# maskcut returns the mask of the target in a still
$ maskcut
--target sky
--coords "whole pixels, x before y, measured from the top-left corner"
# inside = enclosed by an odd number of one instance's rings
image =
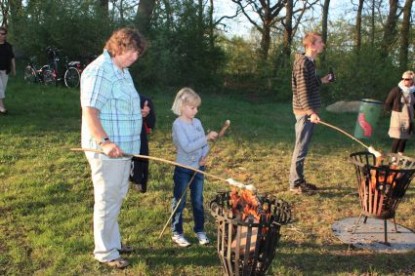
[[[238,18],[230,20],[223,21],[224,24],[226,24],[225,33],[230,36],[236,35],[245,36],[249,35],[252,25],[245,17],[242,13]],[[345,14],[345,11],[350,10],[352,6],[349,1],[343,0],[330,0],[330,7],[329,20],[337,16],[341,16]],[[224,15],[233,15],[236,9],[236,5],[229,0],[225,1],[222,0],[217,2],[216,11],[216,17],[217,19]],[[320,12],[318,7],[315,12]]]

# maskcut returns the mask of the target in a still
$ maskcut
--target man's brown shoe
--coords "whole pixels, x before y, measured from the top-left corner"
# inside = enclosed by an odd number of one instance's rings
[[[120,257],[120,258],[115,259],[111,261],[104,263],[106,264],[110,267],[112,268],[123,269],[129,265],[129,262],[126,260]]]
[[[290,188],[290,192],[292,192],[296,194],[301,194],[312,195],[316,193],[317,189],[316,185],[310,184],[311,183],[302,182],[302,183],[298,185],[293,188]]]

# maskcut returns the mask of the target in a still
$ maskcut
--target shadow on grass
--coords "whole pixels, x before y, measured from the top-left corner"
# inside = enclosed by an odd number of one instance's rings
[[[273,271],[277,272],[281,270],[281,266],[288,270],[302,272],[308,275],[334,275],[338,274],[355,275],[361,275],[371,271],[375,274],[383,275],[392,273],[394,275],[407,275],[414,272],[415,266],[413,262],[415,258],[415,252],[397,253],[381,253],[357,249],[347,245],[338,245],[320,246],[310,243],[295,244],[282,242],[273,261]],[[293,248],[295,248],[297,253],[293,253]],[[291,248],[286,252],[285,248]]]

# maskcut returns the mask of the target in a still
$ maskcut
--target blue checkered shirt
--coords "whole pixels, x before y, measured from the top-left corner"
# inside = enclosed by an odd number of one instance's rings
[[[104,50],[103,54],[86,67],[81,76],[81,107],[92,107],[99,110],[99,118],[104,129],[111,141],[118,145],[125,153],[139,154],[140,150],[140,136],[142,125],[142,120],[139,94],[135,88],[133,81],[128,69],[121,70],[113,64],[112,60],[108,52]],[[86,148],[101,149],[92,135],[83,119],[82,126],[82,147]]]

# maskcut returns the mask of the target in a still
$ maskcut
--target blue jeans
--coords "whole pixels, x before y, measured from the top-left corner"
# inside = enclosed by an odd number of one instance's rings
[[[292,156],[290,171],[289,182],[290,188],[293,188],[299,185],[303,182],[305,182],[304,175],[304,164],[306,156],[308,152],[308,148],[311,141],[312,136],[315,124],[309,121],[309,115],[295,115],[296,120],[295,129],[295,133],[296,137],[294,150]]]
[[[204,175],[197,172],[193,180],[190,184],[190,193],[193,212],[194,223],[194,227],[193,229],[195,233],[204,231],[204,214],[203,197]],[[172,210],[176,209],[177,202],[178,202],[188,186],[188,184],[192,178],[195,173],[194,171],[184,168],[176,166],[175,169],[173,178],[174,182],[174,188],[173,193],[174,197],[172,201]],[[183,234],[183,217],[182,219],[183,212],[186,202],[186,194],[185,194],[176,212],[173,217],[171,226],[173,234]],[[201,167],[198,169],[204,171],[205,167]]]

